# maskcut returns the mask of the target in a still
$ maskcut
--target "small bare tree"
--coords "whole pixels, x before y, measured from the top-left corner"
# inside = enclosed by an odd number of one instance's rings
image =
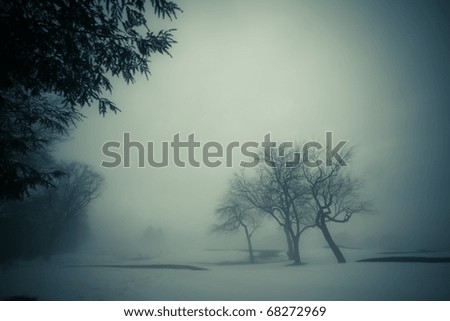
[[[254,207],[237,194],[230,191],[225,197],[221,205],[217,208],[216,212],[219,217],[220,223],[213,228],[213,231],[220,232],[218,231],[227,232],[235,232],[242,228],[245,233],[247,243],[250,263],[254,263],[255,259],[253,251],[253,247],[251,239],[254,233],[261,225],[261,218],[255,210]]]

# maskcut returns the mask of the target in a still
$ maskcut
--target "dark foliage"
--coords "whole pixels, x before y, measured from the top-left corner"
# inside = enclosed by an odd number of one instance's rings
[[[1,67],[0,92],[0,199],[20,199],[27,195],[30,189],[39,186],[50,187],[60,171],[46,171],[29,163],[28,156],[31,152],[45,149],[56,135],[67,134],[69,129],[83,118],[78,107],[97,105],[100,114],[105,115],[108,110],[116,112],[120,109],[104,96],[104,92],[112,92],[109,76],[121,77],[128,83],[132,83],[136,74],[150,75],[149,58],[155,53],[168,54],[174,41],[171,29],[154,32],[149,29],[145,13],[145,0],[82,0],[78,1],[64,0],[43,1],[39,0],[0,1],[0,55]],[[173,19],[180,10],[175,3],[164,0],[150,0],[149,4],[157,17]]]

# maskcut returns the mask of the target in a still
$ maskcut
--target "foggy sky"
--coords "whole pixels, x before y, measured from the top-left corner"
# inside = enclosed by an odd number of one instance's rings
[[[178,132],[185,140],[191,132],[202,142],[261,141],[268,132],[277,142],[317,139],[323,143],[326,131],[333,131],[335,138],[347,140],[359,148],[351,165],[352,171],[366,178],[366,196],[374,201],[376,210],[370,217],[364,216],[342,226],[331,228],[338,234],[347,233],[354,243],[360,241],[369,246],[408,246],[422,248],[449,248],[450,178],[448,162],[450,154],[450,50],[449,5],[431,1],[180,1],[183,12],[175,21],[154,22],[157,27],[176,28],[175,37],[178,42],[171,51],[172,56],[153,56],[150,80],[138,76],[136,84],[127,86],[121,81],[113,79],[114,91],[112,97],[123,112],[100,117],[94,108],[82,110],[88,117],[73,133],[72,138],[60,146],[60,158],[86,161],[106,177],[106,189],[91,209],[92,229],[103,236],[110,234],[124,242],[133,233],[140,233],[150,224],[179,232],[182,238],[199,240],[202,236],[212,238],[207,232],[214,219],[214,211],[233,173],[239,170],[238,165],[231,168],[177,168],[172,165],[164,169],[146,168],[101,169],[103,143],[110,141],[122,141],[123,132],[130,132],[133,140],[154,141],[157,149]]]

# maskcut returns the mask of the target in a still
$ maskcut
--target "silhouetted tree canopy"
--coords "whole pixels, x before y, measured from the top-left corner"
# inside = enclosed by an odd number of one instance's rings
[[[44,1],[40,0],[0,1],[0,54],[1,64],[0,93],[0,199],[20,199],[34,186],[51,186],[53,177],[60,172],[47,172],[27,162],[27,154],[44,149],[53,141],[52,134],[67,134],[69,129],[82,119],[79,107],[96,105],[103,116],[108,110],[116,112],[120,109],[111,101],[104,97],[104,93],[112,91],[110,76],[122,77],[127,83],[134,82],[135,73],[150,75],[149,59],[154,53],[167,54],[175,42],[172,35],[173,29],[154,31],[150,30],[145,14],[146,0],[81,0],[77,1],[65,0]],[[149,6],[156,17],[173,19],[181,9],[174,3],[164,0],[148,0]]]

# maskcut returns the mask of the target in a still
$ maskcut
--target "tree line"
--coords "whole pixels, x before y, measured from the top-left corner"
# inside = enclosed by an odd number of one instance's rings
[[[302,162],[297,166],[289,166],[289,162],[300,152],[300,148],[292,147],[284,155],[278,154],[275,148],[260,150],[260,158],[270,162],[261,162],[254,170],[244,170],[234,176],[230,181],[228,190],[216,210],[219,223],[212,230],[217,231],[236,231],[240,229],[244,231],[247,240],[250,262],[255,262],[251,238],[256,229],[260,227],[265,218],[273,220],[281,228],[285,235],[288,257],[295,264],[301,264],[302,260],[299,246],[301,237],[307,229],[318,228],[339,263],[345,263],[346,259],[339,247],[334,240],[328,226],[331,223],[346,223],[356,214],[366,213],[372,210],[372,202],[362,199],[361,194],[364,182],[351,174],[350,167],[344,166],[335,161],[328,165],[319,161],[321,152],[317,151],[308,155],[314,162]],[[344,148],[341,156],[348,164],[354,153],[354,148]]]

